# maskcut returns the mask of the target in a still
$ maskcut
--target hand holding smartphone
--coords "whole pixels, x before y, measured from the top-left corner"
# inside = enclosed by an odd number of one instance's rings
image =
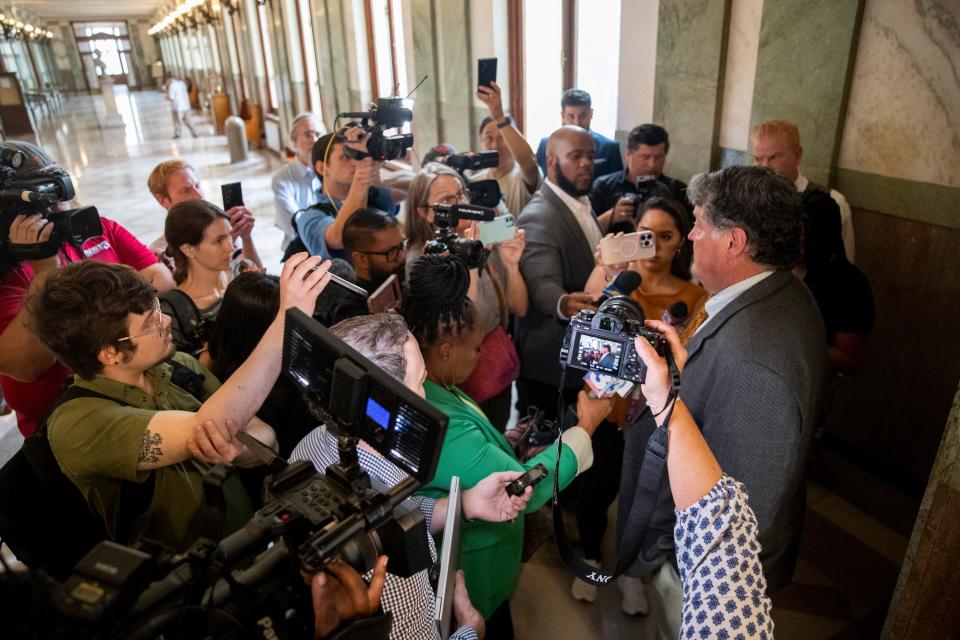
[[[491,87],[492,82],[496,82],[497,72],[497,58],[483,58],[478,60],[478,87]]]

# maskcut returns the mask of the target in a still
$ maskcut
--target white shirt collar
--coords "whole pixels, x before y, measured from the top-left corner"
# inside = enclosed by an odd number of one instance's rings
[[[590,202],[588,196],[582,196],[576,198],[567,193],[560,187],[547,178],[545,182],[557,195],[570,210],[577,214],[584,211],[592,215],[592,211]]]
[[[802,174],[798,174],[795,184],[797,191],[801,193],[804,192],[809,184],[809,180],[804,176]]]
[[[297,171],[298,175],[302,175],[304,177],[313,177],[315,174],[314,169],[300,161],[300,159],[296,155],[291,162],[297,167]]]
[[[697,330],[697,332],[713,318],[724,308],[749,289],[774,273],[774,270],[767,270],[760,273],[735,283],[716,293],[709,298],[705,303],[705,309],[707,313],[707,318],[700,326]]]

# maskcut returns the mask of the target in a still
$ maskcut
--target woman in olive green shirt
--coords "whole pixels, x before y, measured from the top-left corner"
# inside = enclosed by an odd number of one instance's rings
[[[456,256],[426,255],[416,262],[411,270],[410,289],[404,304],[404,316],[422,351],[427,368],[426,399],[450,418],[435,477],[421,490],[421,494],[437,498],[447,493],[452,476],[459,476],[462,487],[469,488],[491,473],[498,471],[523,471],[543,462],[553,474],[558,451],[552,446],[524,463],[518,460],[506,438],[489,421],[477,405],[455,386],[470,375],[476,363],[483,336],[467,294],[469,275],[466,265]],[[461,564],[474,605],[487,621],[489,637],[512,637],[508,600],[518,578],[523,541],[524,518],[502,523],[464,522]],[[591,434],[611,409],[611,401],[590,399],[582,393],[578,402],[579,425],[564,432],[560,463],[560,487],[564,487],[592,463]],[[535,486],[526,511],[536,511],[552,497],[553,481],[549,478]]]

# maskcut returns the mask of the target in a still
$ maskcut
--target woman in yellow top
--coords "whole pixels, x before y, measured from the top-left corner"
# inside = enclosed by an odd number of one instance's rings
[[[703,288],[691,281],[692,244],[686,237],[693,225],[682,204],[669,198],[652,197],[643,204],[639,217],[638,230],[648,230],[654,232],[656,252],[653,257],[624,264],[605,267],[598,264],[587,283],[585,290],[598,295],[621,270],[636,271],[641,277],[641,284],[631,295],[641,306],[647,319],[664,320],[664,312],[677,302],[682,301],[688,306],[687,320],[695,317],[708,296]],[[626,423],[630,401],[618,399],[607,421],[599,426],[593,438],[594,465],[580,477],[581,497],[577,509],[577,518],[585,559],[598,565],[601,558],[601,543],[606,527],[606,512],[618,493],[623,454],[623,439],[620,430]],[[622,608],[628,615],[645,614],[648,610],[644,588],[639,579],[624,576],[618,581],[623,593]],[[575,579],[571,589],[575,598],[589,602],[596,600],[597,588]],[[682,333],[685,321],[676,328]]]

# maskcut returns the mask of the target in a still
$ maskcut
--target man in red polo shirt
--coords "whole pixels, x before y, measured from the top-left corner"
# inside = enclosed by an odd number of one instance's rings
[[[94,260],[131,266],[161,293],[175,286],[171,273],[149,249],[119,224],[107,218],[100,218],[104,234],[88,239],[79,250],[65,242],[54,256],[39,260],[12,261],[0,275],[0,385],[9,406],[16,411],[20,431],[26,437],[33,433],[46,408],[59,395],[70,373],[30,329],[30,317],[23,304],[26,296],[41,288],[47,276],[65,264],[82,260]],[[54,227],[39,213],[16,215],[10,226],[8,244],[24,245],[48,241]],[[26,158],[17,173],[19,179],[50,171],[53,163],[49,156],[36,146],[20,142],[3,142],[0,146],[23,153]],[[75,205],[75,201],[55,204],[56,209],[68,209]],[[9,246],[1,246],[0,251],[9,252]]]

